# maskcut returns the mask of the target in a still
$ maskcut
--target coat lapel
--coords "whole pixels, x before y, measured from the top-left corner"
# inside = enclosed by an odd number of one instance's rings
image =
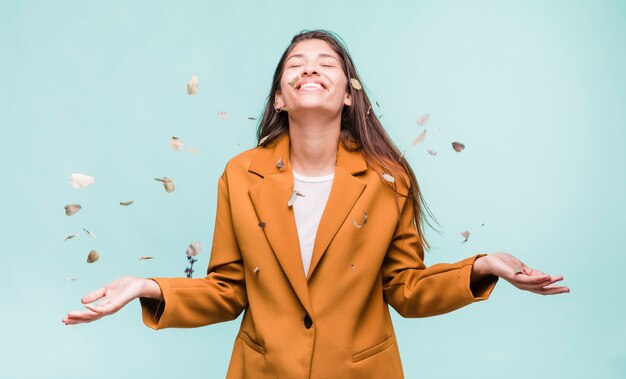
[[[299,242],[293,209],[287,205],[293,190],[294,179],[289,157],[289,135],[285,134],[272,144],[259,149],[248,170],[264,178],[248,190],[259,221],[265,222],[264,233],[286,276],[298,297],[308,312],[312,313],[307,281],[303,268]],[[365,183],[352,175],[367,170],[367,166],[361,153],[347,151],[340,142],[338,150],[337,161],[332,188],[317,231],[308,278],[310,278],[333,238],[349,214],[365,187]],[[282,170],[279,166],[279,159],[282,163]]]

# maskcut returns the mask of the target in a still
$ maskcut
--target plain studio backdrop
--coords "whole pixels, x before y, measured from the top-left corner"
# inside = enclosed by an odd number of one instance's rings
[[[0,378],[224,378],[240,320],[197,329],[151,330],[143,325],[137,300],[115,315],[92,324],[67,327],[60,322],[69,310],[81,309],[80,297],[120,276],[185,276],[185,249],[193,240],[203,243],[194,277],[203,277],[208,263],[215,216],[217,181],[228,159],[255,145],[255,129],[269,89],[274,68],[292,36],[303,29],[325,28],[337,32],[347,44],[376,113],[413,166],[428,205],[438,219],[441,233],[426,229],[432,249],[426,253],[426,263],[452,262],[477,253],[509,252],[544,272],[564,275],[572,293],[551,298],[518,291],[502,279],[489,300],[443,316],[423,319],[404,319],[393,313],[406,378],[622,378],[626,376],[626,313],[624,295],[625,240],[626,4],[621,1],[356,1],[183,1],[3,1],[0,7],[0,122],[3,140],[2,155],[0,289]],[[76,190],[68,182],[72,172],[95,176],[95,184]],[[198,152],[170,149],[169,140],[174,135]],[[187,96],[187,81],[195,74],[199,79],[198,95]],[[172,177],[177,189],[169,194],[155,178]],[[83,209],[72,217],[65,216],[64,205],[78,203]],[[89,265],[85,259],[92,248],[100,252],[100,260]],[[455,141],[466,144],[465,151],[455,152],[450,145]],[[427,112],[431,117],[424,127],[415,121]],[[426,128],[424,142],[411,143]],[[460,233],[471,232],[466,243]],[[118,202],[134,200],[125,208]],[[94,232],[95,240],[80,228]]]

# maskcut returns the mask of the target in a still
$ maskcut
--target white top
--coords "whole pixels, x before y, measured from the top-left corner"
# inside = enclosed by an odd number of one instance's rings
[[[308,275],[316,235],[319,223],[324,209],[329,196],[334,176],[334,173],[323,176],[302,176],[293,170],[294,180],[294,189],[305,196],[298,196],[293,205],[301,252],[305,275]]]

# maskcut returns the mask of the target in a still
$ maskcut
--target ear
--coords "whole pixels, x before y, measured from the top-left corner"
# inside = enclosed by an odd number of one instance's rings
[[[282,107],[284,106],[282,98],[282,94],[280,91],[276,91],[275,94],[274,99],[274,107]]]
[[[352,101],[351,97],[349,93],[346,93],[346,95],[344,99],[344,103],[346,106],[350,106],[352,105]]]

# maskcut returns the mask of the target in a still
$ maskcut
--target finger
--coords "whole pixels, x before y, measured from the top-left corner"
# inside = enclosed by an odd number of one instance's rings
[[[569,287],[563,286],[556,286],[554,287],[548,287],[537,290],[533,290],[531,291],[538,294],[547,295],[552,295],[556,294],[569,293],[570,291]]]
[[[109,301],[105,301],[99,303],[95,305],[89,304],[85,304],[85,307],[93,312],[103,315],[109,315],[116,312],[120,307],[113,303]]]
[[[82,304],[91,303],[101,298],[105,295],[105,287],[103,287],[86,295],[81,299]]]
[[[516,285],[518,284],[525,285],[531,285],[544,283],[551,279],[551,275],[538,275],[534,276],[523,274],[517,274],[510,277],[508,281]]]

